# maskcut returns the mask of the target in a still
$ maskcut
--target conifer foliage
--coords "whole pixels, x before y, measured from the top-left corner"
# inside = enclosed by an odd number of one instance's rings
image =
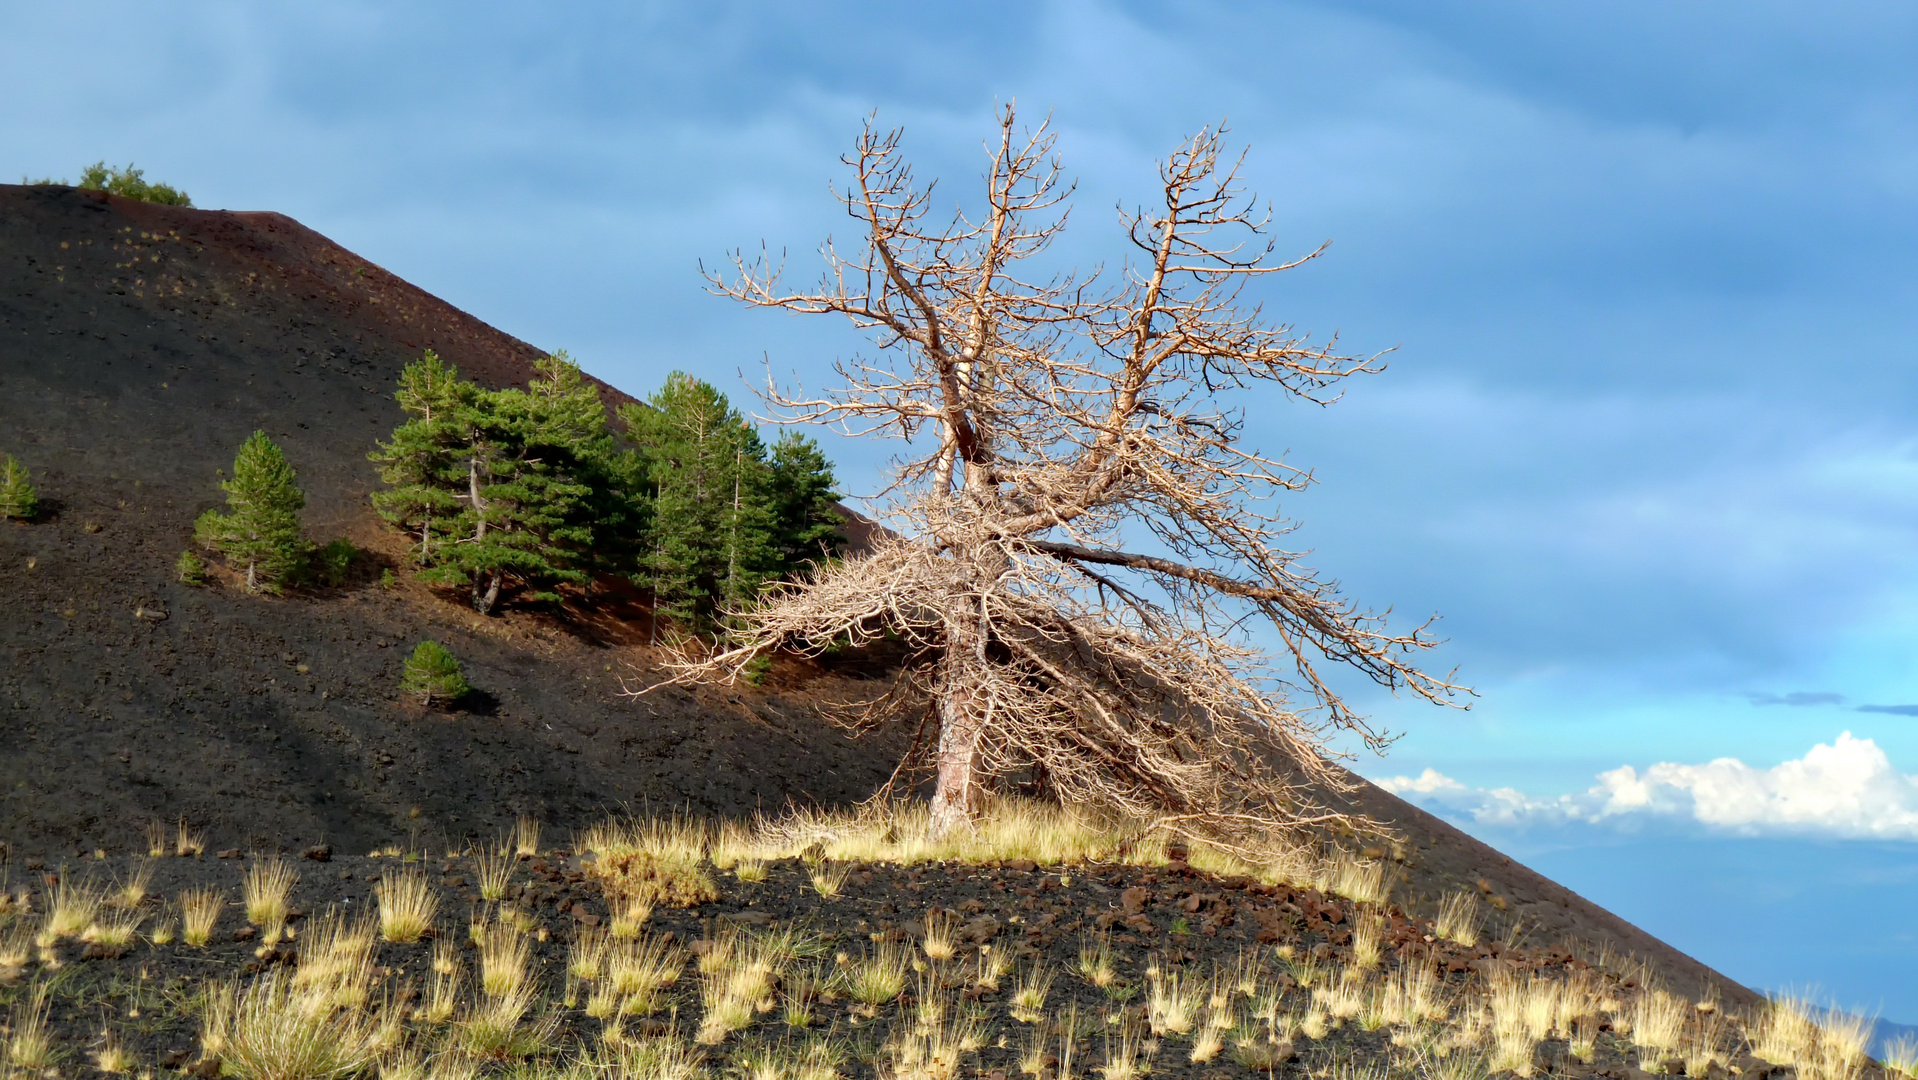
[[[459,377],[458,371],[430,352],[404,370],[397,398],[411,418],[372,454],[390,488],[373,496],[377,508],[390,523],[416,537],[414,555],[428,583],[469,587],[474,609],[490,614],[508,583],[525,585],[527,600],[557,601],[560,584],[585,585],[601,560],[600,541],[609,553],[619,547],[617,534],[635,525],[639,511],[613,475],[621,465],[597,391],[562,352],[542,360],[529,388],[489,391]]]
[[[676,371],[646,405],[629,404],[620,411],[644,468],[656,508],[650,547],[641,557],[639,579],[653,590],[658,610],[701,632],[716,628],[724,612],[746,606],[769,582],[792,576],[809,563],[836,556],[843,547],[831,466],[812,439],[788,431],[768,450],[756,429],[711,385]]]
[[[208,509],[195,523],[195,542],[221,554],[230,566],[244,574],[246,590],[276,592],[284,582],[304,569],[308,548],[301,536],[299,517],[305,498],[281,449],[262,431],[256,431],[242,446],[235,460],[232,479],[221,484],[227,495],[228,513]]]
[[[472,688],[464,678],[461,664],[453,653],[438,642],[429,639],[421,641],[402,668],[401,691],[405,697],[418,699],[422,706],[431,707],[436,701],[448,705],[469,693]]]
[[[616,438],[597,390],[563,352],[539,362],[537,375],[525,389],[486,390],[429,351],[403,371],[396,397],[410,418],[371,455],[389,487],[372,498],[387,521],[413,538],[412,554],[425,582],[468,587],[475,609],[491,613],[509,588],[524,600],[556,602],[560,585],[589,586],[593,574],[623,576],[652,591],[659,611],[704,634],[719,628],[725,611],[744,604],[767,585],[843,548],[831,465],[811,439],[787,434],[768,448],[754,427],[713,386],[676,372],[647,405],[628,404],[619,415],[627,430]]]
[[[31,483],[26,469],[10,455],[0,455],[0,518],[12,518],[25,521],[32,521],[38,510],[37,494]]]

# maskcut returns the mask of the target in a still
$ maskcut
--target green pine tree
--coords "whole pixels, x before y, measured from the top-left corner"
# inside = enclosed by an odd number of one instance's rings
[[[779,576],[790,577],[810,564],[839,556],[847,544],[842,517],[836,505],[839,499],[833,467],[814,440],[788,428],[772,446],[767,490]]]
[[[472,688],[464,678],[461,664],[455,655],[438,642],[429,639],[421,642],[403,666],[400,689],[404,696],[418,699],[422,705],[430,707],[435,701],[450,703],[470,692]]]
[[[725,611],[751,599],[778,570],[773,517],[766,495],[769,476],[763,443],[752,426],[711,385],[676,371],[650,400],[651,409],[628,405],[622,412],[654,490],[652,542],[642,561],[641,580],[653,590],[656,610],[704,633],[715,629]]]
[[[33,519],[38,510],[37,494],[30,481],[27,469],[10,455],[0,455],[0,518],[12,518],[25,521]]]
[[[481,389],[460,379],[457,370],[430,350],[403,370],[396,398],[410,418],[368,457],[380,465],[380,475],[390,487],[371,496],[375,507],[389,523],[417,538],[412,557],[422,568],[434,566],[438,552],[461,537],[456,521],[463,508],[459,495],[465,482],[472,424],[470,414],[480,406]]]
[[[429,353],[405,370],[397,398],[412,418],[372,455],[391,487],[373,498],[388,521],[420,538],[415,551],[425,582],[469,587],[475,609],[490,614],[510,580],[527,585],[526,599],[556,601],[558,584],[588,585],[593,570],[614,568],[620,552],[634,550],[646,515],[621,478],[634,472],[614,443],[598,391],[563,352],[541,360],[529,388],[488,391],[460,378],[456,369]]]
[[[302,570],[308,548],[300,536],[299,514],[305,503],[294,472],[281,451],[262,431],[256,431],[242,446],[235,461],[232,479],[220,485],[227,493],[228,513],[209,510],[196,521],[195,541],[220,553],[232,567],[244,570],[246,590],[277,592],[281,583]]]

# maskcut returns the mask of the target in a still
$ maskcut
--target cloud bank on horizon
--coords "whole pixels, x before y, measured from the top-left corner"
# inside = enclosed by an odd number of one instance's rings
[[[1918,840],[1918,776],[1899,773],[1888,756],[1871,738],[1858,738],[1847,730],[1831,743],[1816,744],[1803,757],[1760,769],[1728,756],[1700,765],[1660,762],[1641,771],[1629,764],[1600,773],[1587,791],[1562,796],[1532,796],[1511,787],[1473,788],[1428,767],[1419,775],[1374,779],[1378,786],[1445,818],[1491,832],[1604,826],[1628,832],[1664,830],[1701,831],[1746,836],[1796,836],[1837,839]]]

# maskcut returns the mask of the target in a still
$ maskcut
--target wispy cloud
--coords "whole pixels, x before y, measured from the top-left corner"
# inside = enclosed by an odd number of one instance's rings
[[[1798,691],[1781,694],[1760,691],[1749,692],[1745,695],[1752,704],[1759,706],[1781,705],[1791,707],[1804,707],[1834,705],[1841,704],[1845,699],[1844,695],[1836,692],[1824,692]],[[1860,711],[1873,711],[1869,706]]]
[[[1859,712],[1885,714],[1909,717],[1918,717],[1918,704],[1884,705],[1867,704],[1858,706],[1854,710]]]
[[[1379,786],[1436,812],[1482,826],[1498,828],[1550,827],[1577,824],[1634,828],[1657,825],[1691,827],[1740,835],[1813,835],[1846,838],[1918,840],[1918,776],[1901,774],[1875,742],[1844,732],[1831,744],[1818,744],[1802,757],[1762,770],[1731,757],[1699,765],[1657,763],[1641,771],[1629,765],[1598,774],[1597,783],[1582,794],[1537,798],[1511,788],[1474,789],[1429,768],[1417,777],[1394,777],[1379,781]]]

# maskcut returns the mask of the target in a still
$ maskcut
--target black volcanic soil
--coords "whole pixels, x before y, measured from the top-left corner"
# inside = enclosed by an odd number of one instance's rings
[[[407,582],[381,589],[378,571],[395,565],[402,543],[383,529],[366,501],[378,478],[364,454],[402,419],[391,392],[401,367],[429,347],[488,385],[523,384],[542,351],[479,322],[280,215],[165,208],[68,188],[0,186],[0,447],[30,468],[46,508],[36,522],[0,524],[0,854],[49,861],[142,850],[145,826],[184,817],[220,848],[297,851],[325,840],[342,852],[493,835],[523,813],[563,830],[582,828],[619,806],[736,815],[798,803],[845,804],[871,794],[897,761],[896,742],[854,741],[819,718],[820,702],[859,696],[869,669],[781,666],[767,688],[662,692],[636,701],[620,694],[658,672],[643,608],[615,592],[555,612],[479,617],[450,597]],[[373,553],[344,588],[248,598],[222,580],[198,589],[178,585],[171,570],[199,512],[222,502],[218,482],[240,443],[258,427],[282,444],[306,489],[309,539],[347,538]],[[1699,995],[1711,983],[1734,1005],[1751,992],[1390,794],[1362,784],[1356,805],[1398,832],[1399,899],[1427,917],[1446,891],[1485,888],[1537,943],[1602,942],[1650,961],[1677,991]],[[462,657],[478,692],[461,712],[423,712],[398,702],[395,688],[402,657],[424,636],[441,640]]]
[[[1044,1015],[1056,1019],[1074,1007],[1082,1023],[1081,1063],[1099,1060],[1107,1031],[1143,1022],[1146,967],[1153,962],[1200,980],[1254,961],[1283,992],[1282,1010],[1302,1015],[1311,1000],[1270,948],[1282,945],[1333,970],[1351,964],[1352,926],[1369,906],[1303,889],[1196,873],[1180,866],[893,865],[852,863],[839,895],[824,899],[810,884],[808,866],[791,858],[768,863],[766,881],[750,884],[714,870],[718,899],[690,908],[657,908],[644,931],[696,954],[720,934],[795,924],[811,941],[809,964],[831,971],[837,954],[861,958],[883,940],[914,950],[932,910],[949,919],[961,957],[940,972],[967,988],[980,945],[1006,952],[1017,962],[995,990],[971,985],[964,998],[985,1020],[976,1076],[1018,1075],[1018,1056],[1032,1029],[1006,1015],[1018,978],[1036,968],[1054,973]],[[110,1025],[138,1061],[189,1070],[201,1060],[196,994],[205,986],[274,969],[297,970],[315,916],[330,910],[354,919],[377,909],[377,883],[386,875],[423,872],[440,902],[434,933],[416,944],[377,944],[374,999],[423,993],[437,938],[458,943],[468,980],[478,965],[467,924],[472,912],[488,912],[471,858],[428,854],[423,861],[333,855],[326,861],[292,860],[300,878],[290,896],[294,938],[264,948],[237,901],[250,858],[150,860],[150,894],[141,906],[148,929],[173,920],[166,903],[184,889],[212,886],[229,901],[207,947],[139,940],[118,956],[70,939],[32,960],[49,993],[51,1027],[60,1045],[77,1049],[97,1040],[105,1004],[118,1011]],[[1595,967],[1595,949],[1490,941],[1468,949],[1435,937],[1429,926],[1389,904],[1382,909],[1386,966],[1429,966],[1447,995],[1477,987],[1491,968],[1558,978],[1584,972],[1614,997],[1627,998],[1637,983],[1630,964]],[[605,899],[576,856],[559,848],[517,861],[506,901],[529,918],[530,972],[548,1000],[560,998],[571,946],[582,934],[608,925]],[[840,989],[815,1004],[813,1031],[834,1031],[853,1051],[841,1074],[855,1079],[886,1074],[869,1061],[928,984],[915,974],[901,999],[867,1020]],[[1389,1059],[1388,1034],[1347,1021],[1319,1040],[1298,1036],[1284,1075],[1318,1075],[1332,1061]],[[700,1013],[698,973],[690,964],[653,1013],[629,1020],[629,1032],[690,1038]],[[1564,1041],[1541,1043],[1536,1060],[1553,1076],[1638,1078],[1627,1045],[1601,1035],[1598,1055],[1589,1065],[1570,1059]],[[1266,1074],[1234,1061],[1229,1050],[1210,1062],[1190,1063],[1188,1039],[1172,1037],[1152,1061],[1152,1075],[1221,1079]],[[113,859],[28,871],[42,894],[59,878],[101,886],[126,880],[142,861]],[[1119,983],[1105,992],[1073,972],[1082,945],[1102,940],[1110,944]],[[711,1052],[723,1056],[791,1033],[774,1010]],[[574,1006],[560,1010],[559,1046],[592,1045],[603,1026]],[[0,1003],[19,996],[29,980],[0,981]]]

